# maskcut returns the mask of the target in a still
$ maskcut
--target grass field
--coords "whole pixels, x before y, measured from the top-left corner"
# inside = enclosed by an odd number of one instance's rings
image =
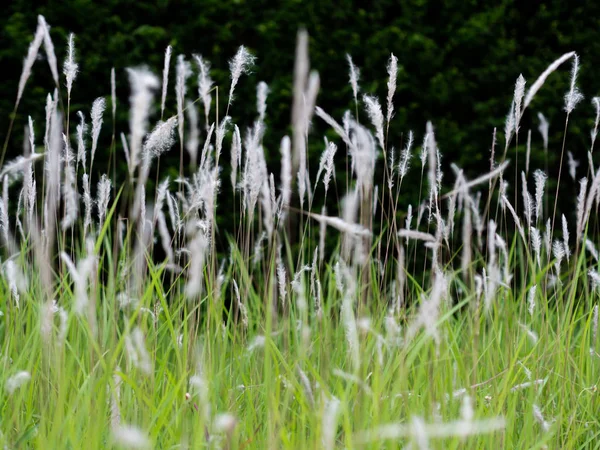
[[[177,116],[163,116],[169,96],[170,47],[161,79],[143,67],[126,71],[131,86],[129,130],[115,130],[114,70],[111,95],[94,101],[89,117],[70,110],[71,89],[76,89],[77,64],[73,37],[60,75],[47,24],[41,16],[18,87],[15,114],[30,114],[17,108],[38,54],[45,55],[58,88],[46,103],[46,120],[30,121],[24,139],[9,128],[2,158],[11,140],[25,143],[23,157],[3,163],[0,238],[3,247],[0,311],[0,443],[6,448],[80,449],[87,448],[344,449],[425,448],[600,448],[598,320],[598,264],[596,220],[600,190],[600,171],[593,165],[597,112],[587,166],[579,166],[580,194],[572,212],[559,215],[554,202],[562,181],[546,187],[546,174],[524,161],[508,161],[520,142],[528,140],[518,125],[547,76],[571,63],[571,85],[565,88],[565,122],[582,98],[577,88],[578,57],[573,52],[562,56],[528,87],[520,76],[503,134],[495,131],[490,168],[471,180],[456,166],[444,176],[433,124],[428,123],[418,146],[411,135],[394,156],[386,138],[393,112],[397,60],[388,60],[388,93],[385,114],[376,96],[360,95],[359,72],[349,58],[352,108],[340,122],[317,107],[318,73],[308,71],[307,34],[298,33],[291,135],[281,141],[281,172],[274,175],[266,165],[262,143],[268,86],[257,86],[257,120],[247,128],[235,122],[234,90],[255,60],[243,46],[231,62],[231,85],[218,88],[229,96],[226,114],[210,110],[218,92],[210,79],[210,64],[200,57],[177,58],[173,77]],[[98,136],[109,136],[112,128],[111,160],[126,157],[129,172],[124,180],[93,172]],[[326,143],[322,158],[307,167],[307,143],[323,139],[310,133],[310,121],[324,120],[337,135]],[[217,253],[215,220],[221,208],[237,211],[229,253]],[[398,203],[407,171],[421,172],[420,204],[401,210]],[[179,179],[160,177],[158,160],[166,151],[181,152]],[[339,217],[313,205],[335,194],[340,193]],[[216,194],[225,182],[235,187],[235,198],[223,200]],[[562,177],[576,167],[560,148]],[[188,92],[193,67],[199,94]],[[145,189],[154,175],[158,180],[156,192]],[[548,141],[542,118],[541,135],[531,139]],[[375,167],[382,168],[384,179],[375,180]],[[48,70],[38,61],[34,70]]]

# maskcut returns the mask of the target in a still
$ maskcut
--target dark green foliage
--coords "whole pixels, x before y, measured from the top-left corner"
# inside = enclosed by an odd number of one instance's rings
[[[174,69],[176,54],[200,53],[212,63],[214,81],[219,87],[219,113],[223,115],[229,83],[228,62],[240,44],[246,45],[258,58],[254,73],[240,81],[231,110],[234,122],[247,127],[255,118],[255,86],[260,79],[268,83],[271,91],[268,101],[265,152],[275,174],[279,174],[279,140],[289,131],[293,64],[296,30],[303,25],[309,31],[311,66],[319,72],[322,84],[317,103],[339,120],[346,109],[354,110],[345,54],[349,52],[361,70],[361,91],[376,94],[385,107],[386,83],[386,63],[391,51],[399,58],[398,88],[395,98],[395,113],[387,144],[400,150],[409,129],[414,131],[417,145],[422,139],[426,120],[433,121],[444,161],[458,163],[472,175],[487,170],[493,128],[498,126],[498,145],[503,148],[502,124],[511,101],[515,79],[522,72],[530,85],[552,60],[567,51],[576,50],[581,58],[580,87],[586,98],[572,116],[566,146],[579,160],[585,160],[594,112],[589,100],[600,91],[593,77],[600,62],[600,3],[583,1],[575,5],[559,2],[496,2],[412,0],[402,2],[383,0],[369,6],[349,1],[193,1],[189,0],[148,2],[113,0],[98,2],[86,0],[35,2],[21,0],[9,3],[1,18],[0,51],[3,73],[0,83],[0,121],[4,138],[12,111],[23,60],[36,25],[36,14],[43,14],[50,25],[59,61],[62,65],[68,32],[74,32],[80,72],[73,89],[71,111],[89,111],[93,98],[110,95],[110,68],[116,67],[119,103],[116,133],[127,132],[128,86],[125,67],[146,64],[158,75],[162,69],[164,48],[169,44],[174,47],[166,114],[175,114]],[[542,111],[550,122],[550,176],[555,179],[564,123],[562,95],[568,88],[569,68],[568,64],[550,77],[523,119],[519,142],[522,168],[527,129],[533,129],[532,168],[545,167],[535,112]],[[38,137],[42,132],[44,98],[54,88],[46,63],[40,60],[34,67],[19,109],[9,149],[9,158],[22,151],[22,131],[29,113],[36,120]],[[108,107],[95,169],[106,172],[112,125]],[[161,167],[179,167],[179,154],[175,148],[161,160]],[[317,137],[310,142],[309,161],[316,161],[324,146]],[[314,119],[315,135],[332,134],[319,119]],[[407,189],[403,205],[416,201],[418,192]],[[188,94],[196,98],[196,77],[191,78]],[[118,157],[117,171],[125,177],[124,158]],[[222,164],[228,172],[228,139]],[[223,183],[222,194],[231,194],[229,183]],[[411,182],[419,177],[416,170],[407,179]],[[344,165],[338,163],[338,176],[343,176]],[[384,180],[380,163],[377,179]],[[120,143],[117,138],[116,154],[121,155]],[[369,120],[361,111],[361,122]],[[574,183],[564,188],[576,190]],[[514,162],[514,147],[509,153]]]

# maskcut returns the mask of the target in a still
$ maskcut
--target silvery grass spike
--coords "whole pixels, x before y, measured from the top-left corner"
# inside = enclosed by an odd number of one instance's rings
[[[200,142],[200,132],[198,122],[198,114],[194,102],[187,100],[185,110],[189,127],[188,135],[185,143],[185,147],[190,157],[190,164],[192,167],[196,167],[198,150]]]
[[[229,62],[229,66],[231,81],[228,102],[228,108],[232,104],[234,97],[234,91],[239,79],[242,74],[249,74],[255,62],[256,58],[242,44],[239,48],[236,54]]]
[[[168,86],[169,76],[170,63],[172,52],[172,48],[169,44],[165,51],[163,70],[162,77],[162,84],[161,107],[161,120],[162,120],[164,113],[166,99]]]
[[[179,140],[183,148],[184,138],[184,125],[185,120],[184,111],[185,98],[187,91],[187,85],[186,87],[187,80],[191,74],[190,62],[186,61],[184,55],[178,55],[176,67],[176,84],[175,89],[176,93],[177,113],[177,119]]]
[[[54,46],[49,32],[51,27],[45,22],[44,16],[38,16],[38,20],[42,22],[44,27],[44,31],[43,40],[44,48],[48,62],[55,84],[55,86],[59,87],[59,79],[57,61],[56,55],[54,50]]]
[[[30,76],[33,65],[37,58],[40,47],[44,39],[44,35],[46,30],[45,25],[45,20],[41,14],[38,18],[38,24],[33,39],[29,44],[28,51],[23,63],[23,67],[19,82],[16,102],[15,105],[15,110],[16,110],[20,102],[27,81]]]
[[[65,74],[68,99],[69,105],[70,103],[72,86],[78,72],[78,65],[75,59],[74,34],[70,32],[68,39],[67,50],[67,57],[63,64],[63,74]]]
[[[147,69],[148,68],[127,68],[131,88],[129,124],[130,129],[129,148],[129,172],[131,179],[139,163],[139,159],[142,149],[142,145],[143,139],[146,134],[148,125],[148,117],[153,98],[153,91],[158,88],[159,84],[158,78]]]
[[[210,93],[213,85],[213,81],[210,75],[211,64],[200,55],[194,53],[193,57],[199,69],[198,80],[197,78],[198,86],[198,94],[203,104],[205,116],[205,127],[208,131],[209,123],[209,118],[212,98]]]

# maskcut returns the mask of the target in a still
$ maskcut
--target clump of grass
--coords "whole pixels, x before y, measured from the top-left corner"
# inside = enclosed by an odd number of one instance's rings
[[[266,163],[263,144],[268,85],[257,86],[257,119],[249,128],[235,121],[234,89],[256,58],[243,46],[230,61],[231,79],[226,115],[209,112],[217,100],[208,62],[198,55],[199,98],[188,97],[187,82],[193,68],[182,55],[177,58],[176,113],[169,118],[167,92],[171,47],[165,53],[159,120],[152,108],[159,81],[150,68],[128,68],[131,89],[129,130],[112,129],[112,149],[125,152],[128,168],[126,181],[103,174],[91,184],[93,153],[102,149],[103,97],[93,102],[91,146],[82,111],[73,137],[68,127],[70,98],[77,70],[72,34],[66,56],[67,110],[62,112],[59,89],[48,95],[44,120],[29,121],[24,155],[3,165],[0,228],[2,249],[0,319],[2,384],[0,442],[6,448],[173,448],[395,448],[399,445],[448,448],[584,448],[598,440],[597,383],[600,366],[598,351],[598,252],[592,211],[600,195],[600,168],[594,168],[592,154],[598,120],[594,124],[587,177],[580,182],[577,212],[561,215],[562,234],[555,237],[553,223],[558,213],[543,206],[547,173],[532,164],[535,194],[529,194],[529,167],[513,183],[521,182],[522,208],[508,200],[507,160],[496,161],[493,149],[489,171],[470,179],[460,167],[452,165],[456,182],[446,189],[434,124],[426,124],[420,156],[419,204],[401,207],[416,133],[411,132],[398,159],[388,138],[393,116],[398,61],[392,54],[388,62],[387,115],[373,93],[363,93],[363,106],[358,101],[359,70],[348,56],[355,111],[336,119],[317,106],[319,75],[309,70],[308,35],[300,31],[295,72],[292,136],[281,139],[281,172],[277,180]],[[567,119],[581,98],[575,83],[579,59],[570,52],[551,64],[525,95],[525,79],[519,78],[507,122],[504,157],[535,94],[550,74],[572,56],[575,64],[566,104]],[[41,16],[17,88],[16,110],[37,53],[43,42],[57,86],[56,58],[48,26]],[[312,188],[306,148],[315,139],[309,126],[313,113],[338,134],[336,141],[327,141]],[[146,190],[152,164],[179,143],[181,157],[178,179],[161,178],[154,193]],[[217,216],[222,208],[234,208],[238,219],[225,258],[217,253]],[[231,145],[229,180],[242,201],[222,199],[220,153]],[[325,210],[316,198],[346,192],[338,213]],[[199,131],[194,103],[202,101],[207,127]],[[346,150],[346,180],[337,179],[335,170]],[[548,149],[548,121],[540,114],[543,149]],[[116,109],[114,89],[117,74],[112,69],[110,79],[113,123]],[[383,166],[385,188],[378,189],[376,167]],[[326,234],[337,236],[338,246],[326,246]],[[43,143],[36,147],[34,136],[43,130]],[[183,147],[192,159],[189,167],[184,164]],[[76,164],[71,144],[77,141]],[[527,147],[537,144],[529,133]],[[121,150],[113,138],[121,135]]]

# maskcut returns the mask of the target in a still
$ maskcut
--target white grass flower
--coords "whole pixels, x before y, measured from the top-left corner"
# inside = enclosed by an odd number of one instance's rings
[[[600,274],[592,269],[589,269],[588,274],[592,283],[593,290],[594,289],[600,289]]]
[[[19,81],[16,105],[18,105],[24,91],[25,85],[29,77],[30,77],[32,68],[37,58],[40,47],[44,39],[45,30],[45,21],[41,14],[38,18],[38,23],[34,37],[29,46],[28,51],[23,63],[23,67]]]
[[[594,97],[593,99],[592,97],[592,102],[595,107],[596,111],[596,116],[595,118],[594,127],[591,131],[591,150],[592,152],[594,147],[595,141],[597,136],[598,126],[600,122],[600,97]]]
[[[535,300],[537,288],[537,285],[533,285],[529,290],[527,299],[528,311],[531,317],[532,316],[533,316],[535,309]]]
[[[131,332],[131,333],[125,336],[125,347],[129,359],[132,365],[137,368],[146,375],[150,375],[152,372],[152,362],[149,354],[146,348],[144,335],[142,331],[139,327],[135,327]]]
[[[151,441],[145,432],[138,428],[131,425],[120,425],[113,429],[112,433],[114,441],[119,447],[127,449],[148,449],[152,447]]]
[[[388,76],[387,89],[388,87],[387,102],[387,110],[386,119],[388,128],[392,117],[394,109],[393,104],[393,99],[396,89],[397,78],[398,72],[398,60],[396,56],[392,53],[389,59],[387,67]]]
[[[170,62],[172,53],[172,48],[169,44],[165,50],[164,63],[162,77],[162,84],[161,107],[161,117],[163,116],[164,112],[167,93],[169,77]]]
[[[77,113],[80,119],[79,123],[76,127],[77,141],[77,149],[76,172],[80,162],[86,172],[86,158],[85,139],[85,135],[87,131],[87,126],[85,122],[85,115],[80,111]]]
[[[26,371],[20,371],[8,378],[5,382],[4,388],[9,395],[12,394],[19,388],[28,382],[31,378],[31,374]]]
[[[518,135],[519,131],[519,126],[522,113],[521,105],[524,95],[525,86],[526,82],[522,74],[520,74],[515,84],[514,96],[513,100],[514,108],[514,120],[515,134]]]
[[[505,120],[505,153],[508,148],[512,139],[513,134],[515,130],[515,110],[514,99],[513,99],[508,113]]]
[[[541,411],[541,410],[538,405],[534,404],[532,410],[534,418],[540,425],[543,431],[545,432],[549,431],[550,427],[550,423],[545,420]]]
[[[44,31],[43,42],[47,60],[50,68],[55,85],[58,86],[59,84],[59,80],[57,60],[54,48],[54,46],[49,33],[50,29],[43,16],[38,16],[38,21],[43,23],[44,27]]]
[[[577,54],[573,54],[573,59],[571,73],[570,90],[565,96],[565,103],[564,110],[569,114],[573,111],[577,104],[583,100],[583,96],[576,85],[579,68],[579,58]]]
[[[537,113],[537,114],[539,122],[538,129],[542,137],[544,148],[547,152],[548,146],[549,122],[547,120],[544,115],[540,112]]]
[[[570,256],[569,239],[569,233],[567,220],[564,214],[562,214],[562,218],[561,216],[562,221],[563,241],[564,251],[567,261],[569,261]]]
[[[230,154],[231,158],[231,172],[230,177],[233,190],[237,188],[237,171],[240,161],[242,149],[241,137],[239,129],[237,125],[234,125],[234,129]]]
[[[586,238],[585,243],[586,250],[591,254],[595,261],[599,261],[599,255],[597,250],[594,244],[590,239]]]
[[[576,239],[578,243],[582,239],[585,226],[584,222],[585,206],[585,198],[587,190],[587,178],[583,177],[580,181],[580,188],[579,193],[577,199],[577,216],[576,235]]]
[[[264,81],[260,81],[257,86],[257,109],[259,116],[259,121],[264,121],[267,105],[266,103],[267,97],[270,91],[268,85]]]
[[[144,158],[150,161],[152,157],[159,157],[173,146],[175,141],[174,132],[175,128],[177,125],[177,117],[171,117],[165,122],[159,122],[155,127],[146,140],[144,144]]]
[[[63,65],[63,72],[66,78],[66,82],[68,97],[70,98],[73,81],[74,81],[77,75],[78,71],[78,65],[75,60],[74,34],[70,32],[68,39],[67,50],[67,57]]]
[[[321,443],[324,450],[334,450],[335,446],[335,440],[337,429],[338,414],[340,410],[341,404],[340,400],[333,395],[331,398],[327,398],[324,403],[321,427],[322,427]]]
[[[364,94],[363,97],[363,101],[366,106],[367,113],[372,123],[376,130],[376,136],[379,144],[383,150],[385,150],[384,133],[383,125],[384,123],[384,117],[382,111],[381,106],[377,98],[373,96]]]
[[[406,147],[403,150],[401,154],[400,161],[398,167],[398,171],[401,182],[406,175],[410,167],[411,151],[414,139],[413,136],[413,132],[409,130],[409,134]]]
[[[240,313],[242,321],[243,326],[247,329],[249,324],[248,319],[248,313],[245,305],[242,301],[237,283],[234,278],[232,280],[233,286],[236,299],[236,305]]]
[[[535,223],[537,224],[542,216],[543,206],[543,201],[544,189],[547,178],[546,174],[542,171],[538,169],[534,172],[535,188]]]
[[[92,122],[92,138],[91,157],[91,161],[90,166],[93,165],[96,150],[99,136],[103,121],[103,114],[105,109],[106,103],[104,97],[100,97],[93,101],[92,109],[90,114]]]
[[[184,142],[184,123],[185,119],[184,112],[185,96],[187,92],[186,84],[188,77],[192,74],[190,64],[187,60],[186,62],[184,55],[178,55],[176,67],[176,82],[175,89],[176,93],[177,121],[180,142]]]
[[[592,318],[591,343],[592,341],[591,349],[590,353],[594,354],[595,352],[595,347],[597,340],[598,325],[599,311],[599,306],[600,305],[596,304],[593,309]]]
[[[323,183],[325,190],[325,196],[327,195],[328,187],[330,182],[334,167],[334,157],[337,150],[337,146],[332,142],[326,142],[326,148],[322,154],[315,182],[316,185],[319,180],[321,174],[324,170]]]
[[[232,104],[234,91],[239,79],[242,74],[249,74],[251,69],[254,64],[256,57],[251,54],[244,46],[240,46],[235,56],[230,60],[229,64],[231,83],[229,94],[228,106]]]
[[[99,228],[101,230],[108,210],[108,205],[110,201],[111,185],[111,181],[109,177],[105,174],[103,174],[97,186],[97,198],[96,202],[98,210]]]
[[[568,164],[569,174],[572,180],[576,180],[576,172],[577,168],[580,164],[579,161],[574,159],[573,154],[569,151],[567,151],[568,160]]]
[[[526,171],[525,169],[526,174],[529,174],[530,161],[531,149],[531,128],[530,130],[529,128],[527,137],[526,156]]]
[[[538,229],[534,227],[530,227],[530,237],[533,249],[535,261],[539,268],[541,268],[541,248],[542,240],[541,235]]]
[[[129,146],[130,152],[130,158],[129,171],[131,178],[139,163],[139,158],[142,148],[142,142],[147,130],[148,117],[153,99],[153,90],[159,87],[159,79],[146,68],[129,68],[128,71],[131,88],[130,102],[131,108],[129,117],[130,137]]]
[[[350,83],[353,93],[355,103],[357,103],[359,88],[358,82],[360,78],[360,69],[355,66],[351,57],[349,54],[346,54],[346,58],[349,66],[349,79]]]
[[[570,52],[564,54],[553,62],[547,68],[537,79],[531,86],[528,91],[525,97],[523,109],[528,108],[527,107],[533,99],[535,95],[543,85],[548,76],[552,73],[562,64],[570,58],[574,56],[576,52]]]
[[[211,64],[200,55],[193,55],[199,69],[198,82],[198,94],[202,101],[204,109],[206,127],[208,130],[209,124],[209,118],[212,98],[211,93],[213,81],[210,75]]]
[[[189,124],[189,133],[185,143],[186,150],[190,156],[190,164],[192,167],[196,167],[200,136],[200,132],[198,124],[198,119],[197,110],[194,103],[191,101],[187,100],[185,109],[187,116],[187,120]]]
[[[113,122],[114,123],[116,119],[116,109],[117,105],[116,88],[116,80],[115,67],[111,68],[111,73],[110,77],[111,81],[111,107]]]

